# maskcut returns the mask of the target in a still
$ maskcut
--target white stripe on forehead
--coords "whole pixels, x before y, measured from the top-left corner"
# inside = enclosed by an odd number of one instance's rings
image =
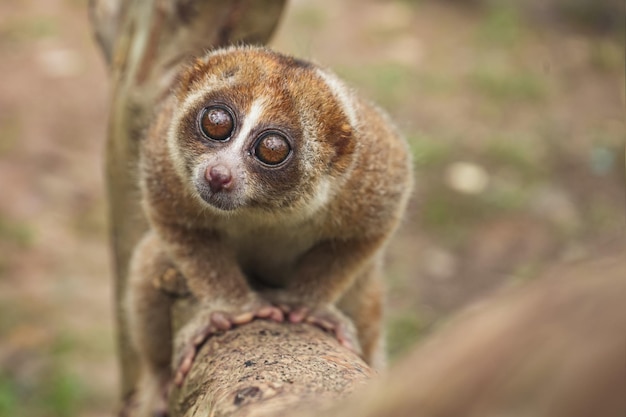
[[[355,104],[352,95],[346,86],[334,75],[320,68],[316,70],[317,75],[325,82],[336,99],[340,101],[342,109],[348,117],[350,124],[353,128],[357,128],[358,120],[355,110]]]
[[[245,142],[245,140],[255,126],[259,123],[260,119],[263,114],[266,107],[267,101],[266,97],[257,97],[252,103],[248,112],[244,114],[243,123],[237,135],[237,140],[240,142]]]
[[[259,97],[253,101],[247,113],[243,114],[243,123],[235,137],[231,139],[234,142],[229,146],[225,147],[222,152],[218,150],[219,158],[226,160],[230,163],[232,168],[241,164],[242,155],[244,154],[244,147],[249,144],[247,139],[252,130],[258,125],[266,107],[267,99],[264,97]]]

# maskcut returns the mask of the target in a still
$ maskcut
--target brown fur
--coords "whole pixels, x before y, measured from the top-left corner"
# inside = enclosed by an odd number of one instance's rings
[[[135,326],[135,346],[147,360],[146,373],[163,376],[163,356],[171,356],[170,333],[155,333],[170,304],[154,294],[147,285],[164,265],[173,265],[182,273],[193,295],[201,301],[205,311],[178,336],[181,344],[206,318],[206,311],[223,311],[234,314],[252,309],[257,303],[286,303],[328,313],[354,327],[365,360],[377,366],[383,362],[381,337],[382,289],[380,274],[384,245],[400,221],[413,183],[407,147],[386,117],[376,108],[355,96],[348,88],[332,86],[319,72],[334,76],[316,65],[259,48],[236,47],[211,53],[195,61],[181,73],[179,85],[163,103],[148,134],[142,139],[140,172],[144,209],[152,227],[149,238],[137,251],[133,260],[129,313]],[[279,168],[267,168],[256,162],[249,152],[255,139],[265,129],[277,129],[290,139],[292,156]],[[204,137],[198,128],[198,114],[212,102],[228,106],[235,115],[232,140],[217,143]],[[206,166],[225,163],[233,173],[234,190],[220,197],[229,210],[218,209],[202,181]],[[258,119],[246,137],[239,137],[256,101],[263,96],[264,102],[257,101]]]

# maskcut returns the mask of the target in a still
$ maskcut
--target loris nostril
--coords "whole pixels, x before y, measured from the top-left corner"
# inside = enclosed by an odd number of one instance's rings
[[[205,176],[213,193],[218,192],[224,190],[229,190],[232,186],[233,182],[232,177],[230,170],[226,167],[222,165],[217,165],[206,169]]]

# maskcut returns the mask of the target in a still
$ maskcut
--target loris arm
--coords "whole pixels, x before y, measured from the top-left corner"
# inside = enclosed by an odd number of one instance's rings
[[[366,268],[371,268],[376,252],[380,250],[383,238],[341,240],[328,240],[317,244],[300,258],[291,277],[287,288],[281,290],[277,297],[281,301],[290,304],[302,304],[312,308],[336,303],[352,285],[358,274]]]
[[[289,283],[286,288],[265,291],[263,295],[287,311],[287,320],[295,323],[306,321],[333,333],[343,345],[363,355],[366,360],[371,363],[378,341],[377,327],[380,320],[380,308],[382,293],[370,280],[377,275],[378,259],[377,254],[384,242],[384,237],[370,239],[332,240],[319,243],[303,255],[290,275]],[[348,310],[343,309],[349,305]]]
[[[203,304],[212,304],[219,308],[243,306],[250,301],[253,293],[235,259],[234,255],[215,232],[208,230],[201,230],[185,229],[177,227],[170,227],[162,231],[169,252],[180,273],[185,277],[188,286],[193,295]]]
[[[250,288],[231,251],[217,235],[210,231],[201,231],[173,228],[166,232],[161,230],[170,255],[179,271],[184,277],[191,292],[199,300],[199,307],[195,315],[176,335],[175,346],[177,369],[174,380],[176,384],[181,384],[191,365],[199,346],[212,334],[218,331],[229,329],[233,326],[250,322],[256,317],[282,321],[284,316],[281,310],[265,301]]]

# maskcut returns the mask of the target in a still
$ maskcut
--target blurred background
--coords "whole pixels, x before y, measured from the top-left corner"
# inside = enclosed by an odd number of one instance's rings
[[[290,2],[272,45],[279,50],[312,59],[332,68],[364,94],[387,109],[411,143],[417,186],[406,220],[389,250],[389,351],[394,359],[461,307],[492,292],[533,279],[551,262],[574,261],[614,245],[625,229],[624,182],[624,6],[621,0],[438,1],[300,0]],[[85,0],[0,0],[0,416],[108,416],[117,398],[117,380],[103,170],[109,87],[104,63],[90,33]]]

